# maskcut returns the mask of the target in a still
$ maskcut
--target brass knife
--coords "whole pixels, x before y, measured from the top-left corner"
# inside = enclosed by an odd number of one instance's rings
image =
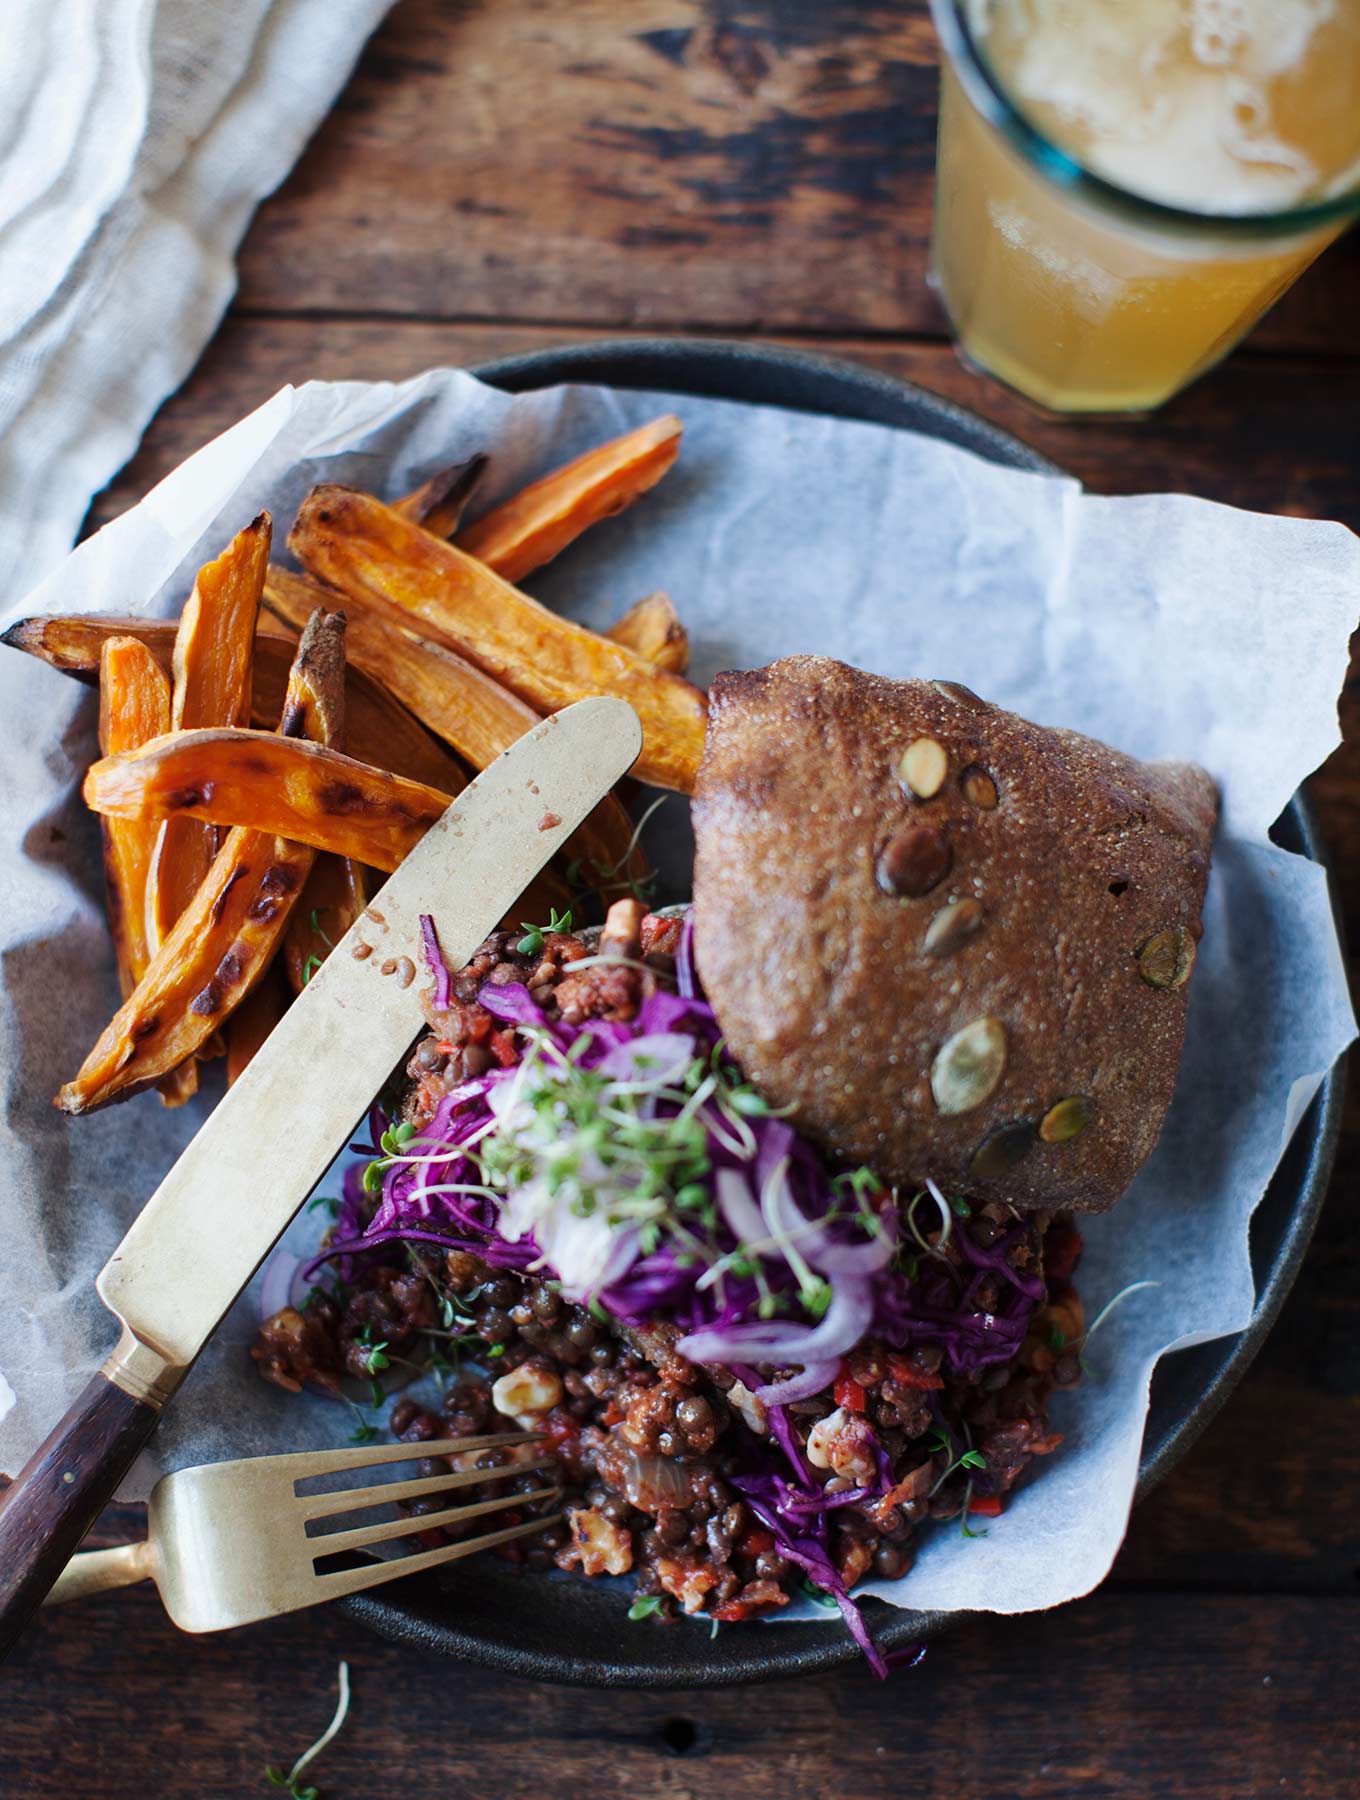
[[[156,1190],[98,1277],[97,1292],[123,1327],[117,1348],[0,1499],[0,1658],[8,1651],[154,1429],[159,1415],[212,1334],[422,1027],[418,998],[428,981],[419,920],[431,914],[450,970],[462,966],[541,867],[635,761],[642,744],[637,714],[621,699],[582,700],[536,725],[471,783],[423,838],[319,969]]]

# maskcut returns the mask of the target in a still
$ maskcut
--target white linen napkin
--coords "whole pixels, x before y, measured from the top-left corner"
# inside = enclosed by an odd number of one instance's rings
[[[257,202],[283,179],[350,73],[361,46],[392,0],[7,0],[0,37],[0,606],[18,599],[68,552],[92,497],[130,457],[157,405],[185,379],[233,296],[235,250]]]

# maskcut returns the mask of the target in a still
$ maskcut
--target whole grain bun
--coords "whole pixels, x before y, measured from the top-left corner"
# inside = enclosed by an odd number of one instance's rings
[[[754,672],[720,676],[712,689],[707,745],[694,800],[696,959],[730,1050],[764,1095],[834,1153],[903,1185],[932,1177],[947,1190],[1034,1207],[1105,1211],[1117,1201],[1155,1144],[1176,1080],[1218,801],[1210,777],[1190,764],[1143,764],[1078,734],[1036,726],[949,682],[889,681],[820,657],[791,657]]]

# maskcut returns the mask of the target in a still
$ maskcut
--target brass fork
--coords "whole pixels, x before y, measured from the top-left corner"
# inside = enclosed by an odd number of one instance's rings
[[[147,1538],[142,1542],[79,1553],[69,1562],[48,1597],[48,1605],[149,1579],[156,1583],[170,1619],[189,1633],[221,1630],[335,1599],[538,1532],[563,1516],[537,1517],[437,1548],[376,1560],[355,1568],[319,1571],[315,1561],[556,1497],[562,1489],[548,1486],[429,1513],[308,1534],[309,1522],[503,1479],[553,1466],[533,1436],[506,1434],[251,1458],[180,1470],[159,1480],[150,1497]],[[302,1495],[295,1490],[305,1479],[437,1456],[476,1459],[484,1450],[516,1450],[517,1456],[501,1468],[456,1467],[450,1472]]]

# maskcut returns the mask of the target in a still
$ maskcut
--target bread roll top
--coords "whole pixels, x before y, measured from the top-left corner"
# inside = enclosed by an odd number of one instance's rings
[[[732,1054],[768,1100],[835,1155],[910,1188],[931,1177],[949,1194],[1092,1212],[1113,1206],[1155,1144],[1176,1080],[1218,805],[1212,780],[1192,764],[1143,764],[1079,734],[1036,726],[947,681],[890,681],[820,657],[793,657],[713,684],[706,750],[694,799],[696,960]]]

